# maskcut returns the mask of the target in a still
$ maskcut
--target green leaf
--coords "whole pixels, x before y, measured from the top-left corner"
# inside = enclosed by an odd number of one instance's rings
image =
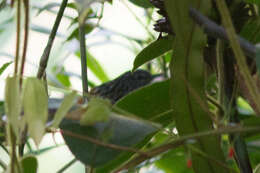
[[[158,160],[155,163],[156,166],[165,172],[170,173],[192,173],[193,171],[192,169],[187,167],[187,154],[182,146],[178,148],[173,150],[171,150],[165,154]]]
[[[150,44],[139,53],[136,57],[134,61],[134,64],[133,71],[135,70],[142,65],[164,54],[172,49],[173,39],[174,41],[173,37],[169,36],[167,37],[166,37],[159,39],[155,41]]]
[[[3,64],[0,68],[0,76],[11,63],[12,65],[12,62],[10,62]]]
[[[176,127],[180,136],[214,129],[212,120],[208,114],[209,110],[207,106],[207,100],[205,94],[205,78],[203,56],[203,50],[206,45],[206,36],[200,27],[193,22],[189,15],[189,10],[191,7],[195,8],[203,14],[207,14],[211,8],[211,3],[207,0],[196,1],[184,0],[180,1],[178,0],[165,0],[165,6],[171,23],[176,35],[173,46],[173,51],[174,51],[170,67],[171,75],[171,87],[170,98],[172,107],[174,112]],[[192,146],[200,151],[214,157],[214,159],[225,162],[224,154],[221,147],[220,138],[217,136],[212,136],[208,137],[204,137],[197,140]],[[202,172],[213,173],[220,173],[218,172],[227,173],[226,169],[219,165],[191,150],[192,165],[194,172],[198,173]]]
[[[77,96],[77,92],[75,91],[72,92],[66,96],[65,97],[57,111],[54,116],[54,118],[53,122],[52,127],[57,128],[58,128],[58,127],[60,123],[67,113],[71,108],[75,102],[75,100]]]
[[[31,156],[25,156],[27,157],[23,157],[21,161],[22,169],[23,169],[23,173],[36,173],[38,168],[38,162],[36,158],[37,157]]]
[[[26,78],[25,84],[23,90],[23,99],[24,113],[25,119],[28,125],[28,131],[30,135],[33,139],[36,144],[38,146],[45,132],[45,124],[47,120],[48,114],[48,98],[44,84],[44,82],[36,78]]]
[[[144,87],[134,91],[129,94],[118,101],[115,105],[115,107],[117,107],[128,112],[133,114],[143,119],[148,120],[165,125],[169,124],[173,119],[172,110],[170,104],[169,92],[170,82],[169,80],[165,80],[167,81],[159,82],[155,83]]]
[[[87,51],[87,65],[88,67],[100,81],[105,82],[109,80],[109,78],[103,68],[95,58]],[[76,52],[76,56],[80,58],[80,53],[78,52]]]
[[[80,125],[92,125],[99,122],[106,122],[109,120],[111,113],[111,103],[107,100],[101,98],[95,97],[97,98],[92,98],[88,104],[86,112],[82,115],[82,117],[80,121]]]
[[[154,6],[148,1],[150,0],[129,0],[129,1],[138,6],[144,8],[150,8]]]
[[[60,126],[64,133],[62,133],[66,143],[71,151],[75,156],[75,157],[86,165],[89,165],[93,167],[101,167],[106,164],[113,161],[115,159],[120,156],[120,153],[128,153],[130,152],[125,152],[96,144],[82,138],[86,137],[90,137],[100,141],[102,141],[101,137],[104,131],[108,129],[112,129],[112,133],[110,137],[106,139],[105,143],[117,145],[127,147],[133,147],[142,142],[147,136],[152,134],[157,131],[157,127],[153,124],[145,121],[141,121],[134,118],[131,118],[115,114],[113,114],[110,118],[108,122],[102,123],[97,123],[92,126],[80,126],[78,121],[74,120],[64,119]],[[71,131],[73,134],[65,133]],[[79,136],[84,137],[79,139]]]
[[[58,73],[56,76],[56,77],[60,83],[66,87],[70,87],[71,85],[70,79],[69,76],[63,73]]]
[[[20,124],[19,118],[21,111],[21,98],[19,84],[19,77],[15,76],[13,77],[9,77],[6,79],[5,92],[5,109],[7,116],[9,124],[13,130],[16,136],[17,138],[18,136],[19,123]]]

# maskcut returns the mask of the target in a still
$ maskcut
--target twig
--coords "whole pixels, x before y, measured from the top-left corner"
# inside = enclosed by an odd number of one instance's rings
[[[222,18],[223,25],[225,26],[228,38],[230,40],[231,46],[235,56],[236,60],[238,66],[242,76],[249,91],[249,93],[253,100],[255,105],[256,105],[256,112],[260,112],[260,99],[258,89],[250,73],[246,60],[246,58],[243,53],[240,47],[240,44],[237,38],[234,27],[233,26],[231,18],[227,7],[225,1],[221,0],[217,0],[219,1],[216,1],[217,6]]]
[[[41,55],[40,66],[38,70],[37,76],[39,79],[42,78],[43,75],[47,66],[48,61],[50,52],[56,35],[58,28],[62,18],[64,12],[67,5],[68,0],[62,0],[62,2],[59,10],[53,27],[50,36],[49,34],[49,39],[47,44],[45,48],[42,57]]]
[[[82,84],[83,94],[83,98],[86,99],[86,93],[88,93],[88,82],[87,65],[87,58],[86,51],[85,34],[85,22],[79,22],[79,33],[80,45],[80,49],[81,65],[81,70]]]
[[[225,128],[214,130],[196,133],[197,134],[192,134],[183,136],[178,139],[176,139],[173,141],[162,145],[158,147],[152,149],[146,152],[149,156],[143,155],[139,155],[135,157],[129,162],[121,166],[121,167],[114,171],[114,173],[116,173],[126,169],[128,169],[141,163],[146,160],[163,153],[169,151],[167,150],[173,149],[185,144],[188,140],[197,139],[202,137],[215,135],[230,134],[245,132],[254,131],[260,131],[260,127],[229,127]]]
[[[29,0],[23,0],[24,6],[25,19],[24,30],[24,39],[23,48],[22,59],[21,63],[20,76],[21,77],[20,80],[20,85],[22,85],[23,75],[25,63],[27,49],[28,43],[29,26]]]
[[[56,172],[58,173],[62,173],[72,165],[78,160],[75,158],[72,160],[60,169]]]
[[[115,150],[126,151],[134,153],[138,153],[140,155],[147,157],[149,156],[149,154],[133,148],[121,146],[113,144],[105,143],[104,142],[88,136],[84,135],[85,136],[77,134],[67,130],[61,130],[61,132],[62,134],[70,136],[78,139],[85,140],[86,140],[94,144],[105,147],[110,148]]]
[[[14,75],[17,75],[18,73],[18,68],[19,58],[20,42],[20,24],[21,20],[20,22],[21,16],[21,1],[19,0],[17,2],[17,18],[16,31],[17,29],[16,34],[16,44],[15,59],[15,64]]]
[[[193,8],[190,8],[189,10],[190,16],[194,21],[195,22],[203,28],[205,33],[213,37],[222,39],[226,41],[230,41],[229,40],[226,30],[221,26],[220,26],[206,17],[207,16],[202,15],[200,12]],[[244,51],[247,56],[253,58],[255,58],[256,53],[256,49],[255,46],[243,38],[238,36],[237,37],[237,38],[241,47]]]

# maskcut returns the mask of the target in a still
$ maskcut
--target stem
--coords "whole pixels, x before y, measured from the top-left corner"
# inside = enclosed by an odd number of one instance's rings
[[[19,0],[17,2],[17,20],[16,31],[17,29],[16,34],[16,44],[15,59],[15,64],[14,75],[17,75],[18,71],[19,56],[20,44],[20,26],[21,10],[21,1]]]
[[[104,143],[103,141],[97,139],[84,135],[85,136],[77,134],[73,132],[65,130],[61,130],[62,134],[77,138],[78,139],[80,139],[85,140],[97,145],[113,149],[115,150],[126,151],[140,154],[141,155],[145,155],[147,158],[149,154],[138,150],[133,148],[127,147],[122,146],[108,143]]]
[[[25,19],[24,32],[24,41],[23,48],[22,59],[20,73],[20,85],[22,85],[22,79],[24,71],[25,62],[27,49],[28,43],[29,26],[29,0],[23,0],[24,6]]]
[[[57,31],[63,15],[66,7],[67,5],[68,0],[62,0],[62,2],[59,10],[53,27],[47,44],[41,57],[40,64],[40,66],[38,70],[37,77],[37,78],[41,79],[44,73],[47,66],[48,61],[50,52],[56,35]]]
[[[66,170],[78,160],[75,158],[72,160],[64,166],[59,170],[58,169],[57,173],[62,173]]]
[[[80,49],[81,65],[81,72],[82,82],[83,96],[84,100],[86,99],[88,91],[88,83],[87,66],[87,58],[86,51],[85,34],[85,21],[81,22],[79,20],[79,33],[80,45]]]
[[[223,25],[225,26],[229,40],[230,40],[231,46],[235,55],[236,60],[240,71],[244,81],[245,81],[245,85],[246,85],[253,100],[256,106],[256,111],[258,115],[260,112],[260,99],[258,89],[253,79],[250,74],[246,61],[246,59],[240,47],[239,42],[236,35],[228,9],[224,0],[217,0],[216,2],[217,6],[222,18]]]

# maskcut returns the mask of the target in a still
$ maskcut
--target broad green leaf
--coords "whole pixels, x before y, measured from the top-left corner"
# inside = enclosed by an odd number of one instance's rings
[[[207,100],[205,94],[205,87],[203,53],[203,49],[206,45],[206,37],[200,27],[193,22],[189,15],[189,9],[192,7],[198,9],[202,14],[206,14],[210,9],[210,1],[206,0],[197,1],[183,0],[182,1],[176,0],[165,0],[165,6],[169,16],[171,24],[176,34],[175,40],[173,46],[173,51],[174,51],[170,67],[171,71],[171,87],[170,97],[175,119],[176,127],[180,136],[204,131],[213,130],[213,123],[207,112],[208,108],[203,109],[201,105],[207,105]],[[212,156],[217,160],[222,161],[226,161],[220,144],[220,138],[217,136],[211,136],[198,139],[193,146],[199,150]],[[192,165],[194,172],[198,173],[203,172],[211,173],[228,172],[223,167],[211,161],[192,151],[191,152]]]
[[[120,156],[120,153],[129,153],[129,151],[125,152],[96,144],[95,144],[83,138],[86,137],[90,137],[100,141],[102,141],[101,137],[104,131],[106,131],[109,129],[113,131],[109,138],[102,142],[127,147],[133,147],[145,140],[147,136],[152,134],[157,131],[157,126],[152,123],[147,122],[138,120],[134,118],[131,118],[115,114],[112,114],[108,122],[102,123],[97,123],[92,126],[81,126],[77,120],[64,119],[60,126],[64,133],[62,133],[66,143],[71,151],[75,156],[75,157],[86,165],[89,165],[93,167],[101,167],[110,162],[113,162],[113,160]],[[69,131],[74,134],[65,133]]]
[[[159,39],[155,41],[150,44],[139,53],[136,57],[134,61],[134,64],[133,71],[135,70],[142,65],[164,54],[172,49],[172,45],[173,41],[174,40],[172,36],[167,36],[169,37],[166,37]]]
[[[114,106],[115,110],[120,109],[132,114],[142,119],[149,120],[153,122],[161,124],[164,126],[166,126],[173,121],[172,110],[170,106],[169,99],[169,85],[170,83],[168,79],[167,81],[160,82],[152,84],[134,91],[121,99]],[[123,163],[130,159],[133,154],[129,152],[120,154],[117,158],[112,160],[106,164],[101,167],[97,168],[97,173],[110,172],[117,167]],[[136,148],[140,148],[144,146],[150,139],[155,134],[153,133],[148,136],[140,143],[136,144]]]
[[[82,115],[82,117],[80,121],[80,125],[91,125],[95,124],[99,122],[106,122],[109,120],[111,113],[111,105],[109,101],[101,98],[92,98],[88,104],[86,112]]]
[[[11,63],[12,65],[12,62],[10,62],[3,64],[0,68],[0,76]]]
[[[21,161],[21,165],[23,170],[23,173],[37,173],[38,167],[38,162],[36,158],[37,157],[31,156],[25,156],[27,157],[23,157]]]
[[[95,58],[87,51],[87,65],[88,67],[100,81],[105,82],[109,80],[109,78],[103,68]],[[80,53],[78,52],[76,52],[76,56],[80,58]]]
[[[6,79],[5,92],[5,109],[10,127],[12,127],[12,129],[17,137],[18,137],[18,133],[19,123],[20,123],[19,118],[21,111],[21,98],[19,84],[19,77],[15,76],[13,77],[9,77]]]
[[[167,81],[159,82],[155,83],[144,87],[132,92],[118,101],[115,105],[115,106],[119,108],[135,115],[143,119],[148,120],[165,125],[169,124],[173,119],[172,114],[172,110],[170,105],[169,90],[170,80],[165,80]]]
[[[150,0],[129,0],[129,1],[138,6],[144,8],[150,8],[154,6],[148,1]]]
[[[65,97],[57,111],[54,116],[54,118],[53,122],[52,127],[57,128],[58,128],[58,127],[60,123],[67,113],[71,108],[75,102],[75,100],[77,96],[77,95],[76,91],[74,91],[72,92],[66,96]]]
[[[28,126],[28,130],[29,134],[33,139],[36,144],[38,146],[45,132],[45,124],[47,120],[48,114],[48,98],[44,84],[44,82],[36,78],[26,78],[25,84],[23,90],[23,102],[25,121],[27,122]]]

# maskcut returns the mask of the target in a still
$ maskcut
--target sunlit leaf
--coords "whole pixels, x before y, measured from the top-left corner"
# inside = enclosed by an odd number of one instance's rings
[[[109,120],[111,113],[111,106],[110,101],[99,98],[92,98],[88,104],[86,112],[83,114],[81,119],[80,122],[81,125],[92,125],[99,122],[106,122]]]
[[[16,135],[17,136],[18,136],[19,120],[19,118],[21,110],[21,98],[19,84],[19,78],[16,76],[12,77],[8,77],[6,80],[5,91],[5,108],[6,114],[8,118],[8,121],[13,130]]]
[[[253,172],[254,173],[260,173],[260,162],[255,168]]]
[[[66,96],[65,97],[57,111],[54,116],[54,118],[53,122],[52,127],[57,128],[58,128],[58,127],[60,123],[67,113],[71,108],[75,102],[75,99],[77,95],[76,91],[73,91],[73,92],[69,94]]]
[[[25,82],[25,83],[23,91],[23,102],[25,119],[28,125],[28,131],[30,135],[33,139],[37,146],[40,142],[45,132],[45,124],[47,120],[48,114],[48,99],[46,91],[44,84],[44,82],[36,78],[27,78]]]

